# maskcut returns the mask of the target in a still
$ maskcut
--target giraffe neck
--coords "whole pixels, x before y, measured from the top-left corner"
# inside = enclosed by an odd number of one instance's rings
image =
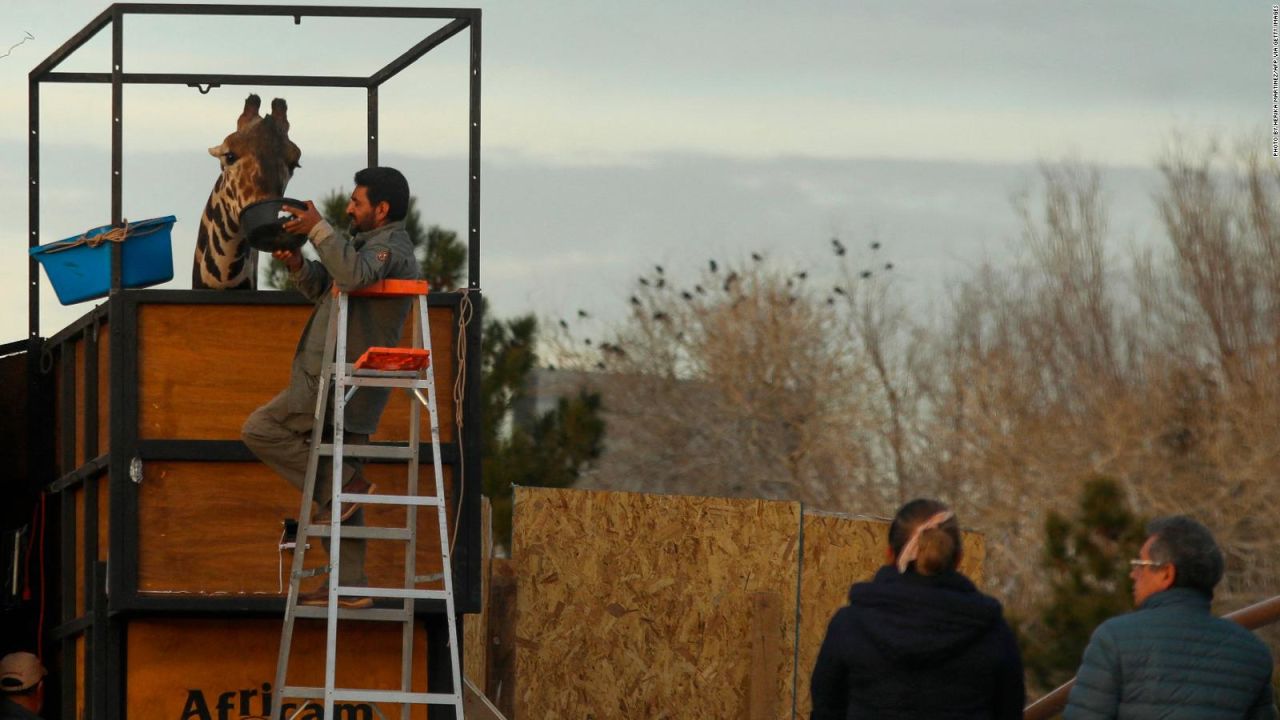
[[[239,232],[239,215],[245,204],[238,190],[240,184],[232,174],[233,168],[229,168],[215,182],[201,217],[194,260],[192,287],[198,289],[256,289],[257,255],[243,240]]]

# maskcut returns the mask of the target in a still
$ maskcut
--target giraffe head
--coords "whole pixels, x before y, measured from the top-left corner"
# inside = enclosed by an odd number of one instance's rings
[[[270,115],[259,116],[261,101],[257,94],[248,96],[234,132],[228,135],[220,145],[209,148],[209,153],[220,160],[221,172],[214,185],[202,216],[193,265],[193,288],[256,288],[257,254],[251,251],[240,232],[239,217],[244,207],[257,201],[281,198],[294,171],[299,166],[300,150],[288,137],[289,126],[286,103],[282,98],[273,100]]]
[[[220,160],[222,171],[222,184],[226,194],[237,201],[233,217],[246,205],[262,200],[282,197],[285,189],[295,169],[299,166],[300,150],[288,137],[289,126],[286,102],[278,97],[272,101],[271,113],[263,117],[259,115],[261,100],[255,93],[246,99],[242,114],[238,118],[236,131],[228,135],[220,145],[209,148],[209,153]]]

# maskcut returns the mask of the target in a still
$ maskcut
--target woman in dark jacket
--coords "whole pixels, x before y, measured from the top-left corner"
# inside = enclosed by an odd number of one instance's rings
[[[856,718],[1021,719],[1025,695],[1020,655],[1011,630],[1003,618],[1000,602],[976,590],[972,582],[956,570],[961,556],[960,532],[954,514],[941,502],[919,498],[900,508],[889,530],[890,564],[880,569],[871,582],[853,584],[849,592],[849,605],[839,610],[830,623],[813,672],[811,687],[813,706],[811,720],[852,720]]]

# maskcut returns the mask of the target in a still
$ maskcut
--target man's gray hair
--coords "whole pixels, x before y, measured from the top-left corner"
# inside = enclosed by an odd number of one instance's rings
[[[1150,522],[1147,527],[1148,536],[1153,539],[1149,552],[1151,559],[1157,562],[1172,564],[1176,569],[1174,587],[1187,587],[1199,590],[1211,597],[1224,572],[1224,557],[1208,527],[1185,515],[1158,518]]]

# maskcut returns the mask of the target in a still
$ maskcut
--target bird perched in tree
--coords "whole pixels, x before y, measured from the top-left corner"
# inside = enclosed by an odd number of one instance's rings
[[[869,270],[865,270],[860,273],[860,277],[864,279],[870,278],[872,276],[872,272]]]
[[[589,316],[588,312],[580,308],[577,312],[578,317],[581,318],[585,318],[589,317]]]
[[[681,291],[681,295],[683,299],[689,301],[693,300],[693,294],[688,291]]]
[[[756,262],[760,262],[764,258],[758,253],[752,251],[751,256],[752,260]]]
[[[641,306],[641,301],[637,296],[633,295],[630,298],[630,303],[634,306]]]
[[[718,271],[718,266],[717,262],[713,259],[709,260],[709,266],[710,272],[715,273]]]
[[[696,283],[695,287],[695,291],[699,294],[705,294],[705,290],[702,285]]]
[[[644,286],[649,287],[650,283],[647,278],[642,277],[640,278],[639,279],[639,283]]]
[[[846,252],[845,246],[840,242],[838,238],[834,237],[830,239],[836,256],[844,256]]]
[[[870,247],[872,250],[876,250],[880,249],[881,245],[882,244],[878,241],[874,241],[870,243]]]
[[[569,328],[568,324],[564,319],[560,319],[559,324],[561,328],[566,330]]]
[[[655,265],[655,270],[657,274],[662,275],[664,272],[664,268],[660,265]]]
[[[845,290],[841,287],[839,286],[835,286],[834,288],[834,292],[838,295],[842,296],[846,294]]]

